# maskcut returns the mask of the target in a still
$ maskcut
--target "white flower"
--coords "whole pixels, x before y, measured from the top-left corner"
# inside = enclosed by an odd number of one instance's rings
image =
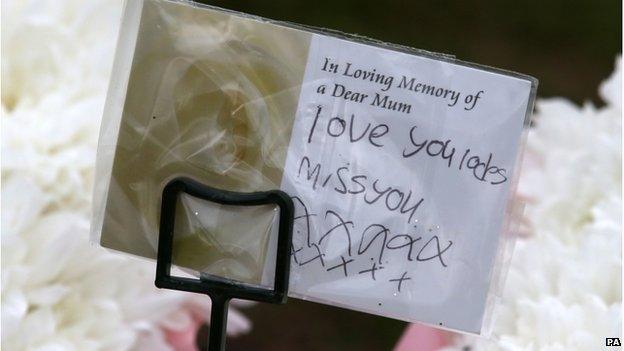
[[[622,228],[621,169],[621,120],[622,116],[621,87],[621,60],[618,58],[616,72],[601,86],[600,93],[607,105],[599,109],[589,104],[579,107],[564,99],[550,99],[538,101],[534,127],[529,135],[527,152],[534,164],[524,167],[520,185],[521,193],[533,199],[525,209],[533,230],[533,237],[517,242],[494,329],[492,341],[465,336],[457,338],[453,350],[460,350],[468,344],[475,350],[599,350],[607,337],[621,336],[621,232]]]
[[[6,350],[36,350],[41,351],[74,350],[169,350],[162,329],[183,329],[192,322],[190,305],[198,313],[208,317],[209,303],[205,296],[156,289],[153,284],[155,271],[153,263],[106,251],[88,243],[91,191],[99,124],[103,106],[121,11],[121,2],[112,0],[52,0],[34,1],[2,1],[2,254],[2,313],[2,348]],[[235,311],[231,316],[229,332],[236,333],[249,329],[249,323]]]

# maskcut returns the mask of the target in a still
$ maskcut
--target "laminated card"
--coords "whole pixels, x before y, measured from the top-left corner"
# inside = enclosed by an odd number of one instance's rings
[[[293,198],[295,209],[289,296],[384,316],[477,334],[485,333],[492,302],[495,298],[509,231],[511,205],[521,152],[537,83],[532,77],[468,63],[414,49],[277,22],[182,1],[127,1],[100,138],[92,231],[95,240],[104,247],[151,259],[156,258],[162,188],[173,178],[183,176],[219,189],[247,192],[280,188]],[[190,196],[182,196],[177,207],[173,263],[190,273],[216,275],[248,284],[269,285],[274,264],[277,209],[271,206],[244,208],[212,205]]]

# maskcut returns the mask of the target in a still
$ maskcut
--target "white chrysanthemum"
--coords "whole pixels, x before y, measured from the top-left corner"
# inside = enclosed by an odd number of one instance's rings
[[[534,127],[529,135],[526,158],[531,162],[523,170],[519,191],[533,200],[527,205],[526,214],[532,225],[533,236],[517,243],[494,329],[494,341],[481,340],[473,337],[460,337],[452,349],[461,350],[471,344],[473,350],[597,350],[604,346],[605,337],[621,336],[621,232],[622,228],[621,169],[621,60],[618,60],[616,69],[611,78],[602,85],[600,92],[607,105],[601,109],[588,104],[580,108],[565,99],[550,99],[538,101]]]
[[[36,350],[40,351],[75,350],[169,350],[160,327],[180,330],[191,323],[191,316],[182,307],[192,305],[202,313],[208,313],[207,297],[169,291],[160,291],[153,287],[154,264],[112,253],[90,245],[88,241],[90,201],[99,123],[111,67],[122,2],[111,0],[49,0],[35,1],[2,1],[2,303],[2,348],[6,350]],[[248,322],[234,311],[229,332],[240,332],[249,328]]]

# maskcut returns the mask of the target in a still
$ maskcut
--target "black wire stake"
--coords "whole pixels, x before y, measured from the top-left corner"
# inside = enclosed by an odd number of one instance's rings
[[[290,252],[294,214],[294,206],[290,197],[282,191],[276,190],[263,192],[241,193],[222,190],[210,187],[188,178],[180,177],[172,180],[164,187],[162,199],[155,285],[159,288],[178,290],[206,294],[210,297],[212,302],[208,351],[223,351],[225,347],[226,332],[229,300],[234,298],[280,304],[285,303],[287,298],[290,262]],[[250,285],[218,277],[203,275],[198,279],[171,276],[170,272],[172,261],[173,239],[177,198],[180,193],[186,193],[192,196],[224,205],[253,206],[271,204],[277,205],[280,209],[279,230],[276,259],[275,278],[273,289]]]

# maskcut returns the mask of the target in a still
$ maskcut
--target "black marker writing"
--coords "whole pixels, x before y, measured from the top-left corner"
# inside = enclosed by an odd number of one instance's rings
[[[328,272],[337,268],[338,268],[342,267],[344,274],[345,277],[349,276],[348,275],[347,264],[352,262],[355,260],[353,259],[345,260],[344,256],[340,256],[342,262],[338,264],[327,269]]]
[[[400,278],[390,279],[389,282],[397,282],[397,291],[400,292],[401,292],[402,283],[407,280],[411,280],[411,278],[410,277],[406,277],[407,273],[408,272],[404,272],[401,276]]]

